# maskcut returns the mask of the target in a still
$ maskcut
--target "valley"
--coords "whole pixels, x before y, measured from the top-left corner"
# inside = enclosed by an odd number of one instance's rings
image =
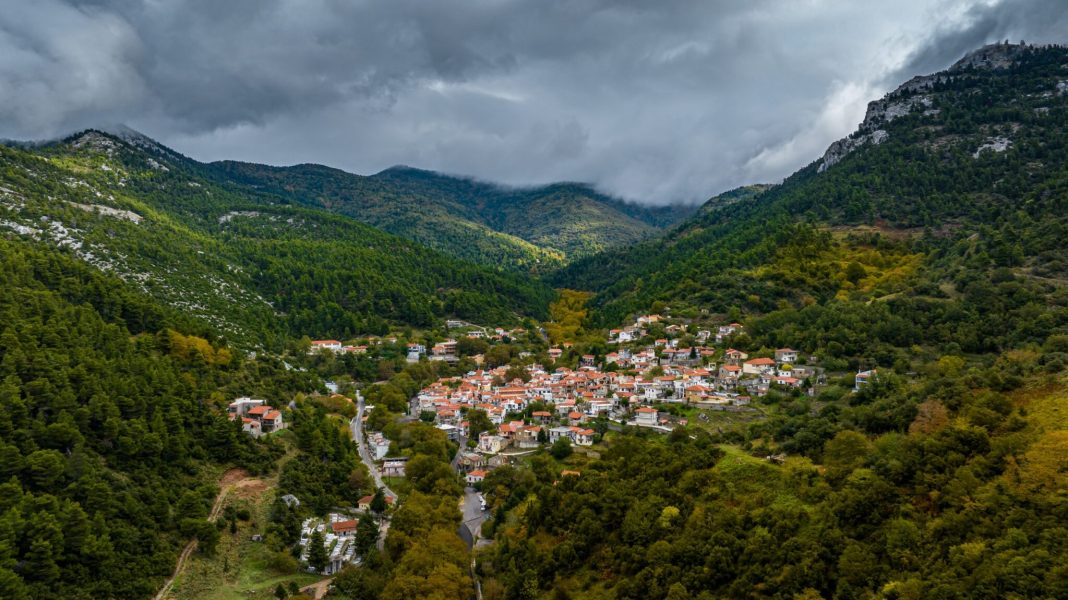
[[[0,587],[3,598],[335,598],[352,600],[602,598],[1055,598],[1068,591],[1064,493],[1068,488],[1068,251],[1068,49],[999,43],[977,49],[944,71],[920,75],[871,103],[858,129],[780,183],[741,186],[693,207],[632,205],[575,182],[516,188],[404,166],[363,177],[318,165],[279,167],[229,161],[200,163],[127,128],[88,129],[45,144],[0,144]]]

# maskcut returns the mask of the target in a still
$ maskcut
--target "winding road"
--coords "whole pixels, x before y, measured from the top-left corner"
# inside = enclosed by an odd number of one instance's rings
[[[352,438],[358,447],[358,451],[362,461],[368,469],[371,474],[377,488],[382,488],[384,495],[396,502],[398,496],[385,483],[377,467],[371,457],[364,439],[362,427],[362,419],[365,408],[365,404],[362,395],[357,394],[357,414],[350,422],[350,426]]]

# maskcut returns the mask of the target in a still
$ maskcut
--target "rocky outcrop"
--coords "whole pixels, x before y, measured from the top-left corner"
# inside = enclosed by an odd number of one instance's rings
[[[969,69],[996,69],[1009,67],[1020,54],[1030,47],[1025,44],[998,43],[985,46],[969,53],[944,72],[914,77],[880,99],[869,103],[864,118],[856,133],[831,144],[822,158],[817,171],[822,172],[842,160],[846,155],[869,143],[878,144],[888,139],[889,133],[880,127],[915,110],[923,110],[924,115],[937,115],[941,111],[933,107],[933,97],[928,93],[937,84],[949,80],[953,73]],[[999,138],[982,145],[975,155],[984,150],[1004,151],[1012,142],[1006,139],[1004,145]],[[1057,85],[1057,93],[1068,93],[1068,81]]]
[[[1012,141],[1008,138],[999,136],[987,140],[973,153],[973,157],[977,159],[979,158],[981,153],[988,150],[999,153],[1007,150],[1012,145]]]
[[[998,43],[988,45],[968,53],[949,68],[949,72],[965,70],[969,68],[986,69],[997,69],[1009,67],[1021,53],[1030,47],[1022,42],[1020,44]]]
[[[818,172],[822,172],[837,163],[843,158],[858,148],[869,143],[876,145],[881,143],[889,137],[889,133],[884,130],[879,129],[868,134],[852,137],[847,137],[832,143],[821,159],[821,163],[818,168]]]

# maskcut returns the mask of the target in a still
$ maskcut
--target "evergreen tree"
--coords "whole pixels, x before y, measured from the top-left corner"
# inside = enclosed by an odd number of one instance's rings
[[[314,568],[318,573],[323,573],[329,561],[329,554],[325,546],[325,538],[321,530],[317,528],[310,537],[308,544],[308,564]]]

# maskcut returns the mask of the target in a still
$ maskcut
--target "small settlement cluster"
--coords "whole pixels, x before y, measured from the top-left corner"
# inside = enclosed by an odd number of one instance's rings
[[[781,348],[750,358],[748,353],[730,346],[732,339],[745,332],[743,324],[731,323],[705,329],[685,324],[663,324],[661,315],[642,315],[629,326],[609,331],[607,342],[611,350],[602,356],[580,355],[577,368],[557,367],[550,370],[536,363],[525,366],[525,377],[508,379],[509,367],[473,370],[460,377],[443,378],[421,390],[413,403],[420,414],[433,413],[435,422],[453,438],[466,437],[478,440],[474,451],[462,454],[459,464],[470,484],[479,482],[487,469],[503,462],[493,455],[520,453],[565,438],[576,446],[592,446],[599,437],[591,422],[647,427],[665,432],[688,422],[656,408],[675,403],[716,411],[752,412],[751,398],[766,396],[772,389],[813,395],[827,381],[823,369],[805,364],[811,361],[795,349]],[[467,415],[474,410],[484,411],[495,430],[471,431]],[[573,347],[566,343],[548,349],[548,359],[558,361]],[[875,378],[875,371],[863,371],[856,374],[856,391]],[[664,336],[653,340],[647,335],[654,323]],[[684,347],[679,342],[684,339],[692,342]]]

